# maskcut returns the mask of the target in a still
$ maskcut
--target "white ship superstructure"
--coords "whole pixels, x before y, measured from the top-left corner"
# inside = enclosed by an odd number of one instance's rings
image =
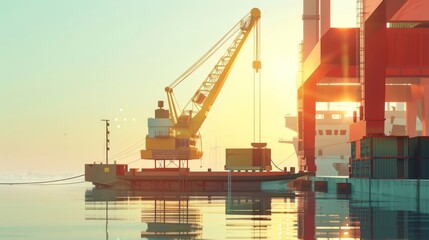
[[[316,128],[315,135],[316,147],[315,152],[316,156],[317,176],[349,176],[349,171],[350,146],[349,139],[349,126],[353,121],[353,112],[349,109],[357,109],[358,103],[318,103],[316,113]],[[385,135],[393,135],[398,136],[405,135],[406,131],[405,103],[386,103],[385,122]],[[285,118],[286,127],[296,132],[297,127],[297,117],[288,115]],[[297,139],[295,136],[292,141],[282,141],[292,143],[297,151]],[[417,119],[417,129],[421,131],[421,122]]]

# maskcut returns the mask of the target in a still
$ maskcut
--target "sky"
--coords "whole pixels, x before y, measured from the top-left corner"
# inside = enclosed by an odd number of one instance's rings
[[[210,0],[206,1],[192,0],[173,1],[163,0],[90,1],[82,0],[65,1],[61,0],[20,1],[1,0],[0,7],[0,173],[83,173],[85,163],[104,161],[105,124],[100,119],[111,119],[110,160],[120,163],[132,163],[134,168],[139,166],[139,150],[144,148],[144,140],[147,133],[147,118],[153,117],[158,100],[166,100],[164,89],[199,58],[237,22],[253,8],[258,7],[261,11],[261,59],[262,63],[261,82],[262,105],[261,138],[272,150],[273,161],[281,166],[297,166],[293,146],[277,142],[280,138],[290,139],[296,134],[284,128],[284,115],[296,113],[296,80],[299,56],[299,45],[302,40],[302,1],[298,0]],[[219,96],[201,129],[204,157],[191,166],[197,170],[210,168],[223,169],[224,148],[248,148],[253,140],[253,74],[251,66],[253,60],[252,37],[245,44]],[[332,27],[355,27],[355,0],[332,0]],[[188,101],[214,64],[202,68],[184,84],[175,88],[175,94],[182,107]]]

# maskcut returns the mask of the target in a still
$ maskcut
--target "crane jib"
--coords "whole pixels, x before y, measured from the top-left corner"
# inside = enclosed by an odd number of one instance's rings
[[[184,158],[188,160],[201,158],[203,152],[195,145],[199,137],[198,132],[222,88],[241,49],[252,29],[256,28],[255,33],[258,34],[258,22],[260,18],[260,9],[254,8],[229,31],[204,55],[168,87],[165,90],[167,94],[167,98],[169,110],[160,111],[161,107],[155,113],[155,117],[148,120],[149,133],[146,139],[146,150],[141,150],[141,155],[142,159],[156,159],[160,156],[173,159]],[[200,66],[218,50],[232,38],[232,42],[202,83],[183,110],[179,112],[173,93],[173,88],[179,84]],[[253,63],[253,68],[256,70],[260,69],[260,63],[258,53]],[[255,37],[255,46],[259,46],[258,41],[259,37]],[[168,114],[168,119],[164,118]],[[162,116],[158,113],[163,112]]]

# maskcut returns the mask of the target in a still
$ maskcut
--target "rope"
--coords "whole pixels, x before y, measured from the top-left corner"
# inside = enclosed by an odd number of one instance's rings
[[[139,158],[140,159],[133,160],[128,162],[127,164],[131,164],[138,161],[143,160]]]
[[[294,151],[293,153],[286,157],[283,161],[278,164],[280,165],[281,164],[291,157],[296,154]]]
[[[53,180],[43,181],[25,182],[0,182],[0,185],[18,185],[35,184],[39,184],[52,183],[64,181],[74,179],[85,176],[85,174],[82,174],[77,176],[66,178]]]
[[[78,181],[78,182],[62,183],[56,183],[40,184],[34,184],[37,185],[46,185],[44,186],[49,185],[49,186],[52,185],[57,185],[55,186],[62,185],[72,185],[77,184],[86,183],[86,181]]]
[[[278,170],[283,171],[285,170],[280,169],[274,162],[272,159],[271,162]]]
[[[145,138],[143,138],[133,145],[117,153],[112,155],[111,157],[110,155],[110,159],[112,159],[120,157],[123,155],[127,154],[128,153],[132,150],[133,150],[138,147],[140,147],[140,144],[144,142]]]
[[[110,160],[112,160],[116,161],[124,159],[132,156],[137,154],[134,150],[133,152],[129,152],[128,154],[118,157],[109,159]]]
[[[346,142],[337,142],[339,143],[336,143],[325,145],[318,148],[324,148],[337,145],[343,144]],[[280,165],[284,162],[291,157],[297,153],[294,152],[288,156],[282,161],[278,164]],[[278,167],[273,161],[272,159],[271,162],[277,169],[278,169],[282,171],[284,171]]]

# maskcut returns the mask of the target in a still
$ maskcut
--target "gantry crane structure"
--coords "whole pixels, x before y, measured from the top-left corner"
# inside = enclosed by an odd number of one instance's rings
[[[385,136],[385,114],[386,102],[400,102],[406,104],[406,130],[403,135],[412,137],[429,135],[429,108],[425,107],[429,104],[429,53],[428,40],[429,32],[427,12],[429,8],[429,1],[423,0],[408,0],[400,1],[378,0],[357,0],[357,21],[360,25],[356,28],[330,28],[330,0],[304,0],[303,28],[304,32],[304,38],[302,52],[302,72],[297,84],[298,106],[298,162],[300,171],[316,172],[317,168],[315,163],[316,149],[315,139],[316,125],[316,102],[360,102],[360,106],[355,115],[354,123],[346,130],[349,137],[349,142],[358,142],[365,137]],[[422,130],[420,134],[416,128],[417,119],[422,123]]]

